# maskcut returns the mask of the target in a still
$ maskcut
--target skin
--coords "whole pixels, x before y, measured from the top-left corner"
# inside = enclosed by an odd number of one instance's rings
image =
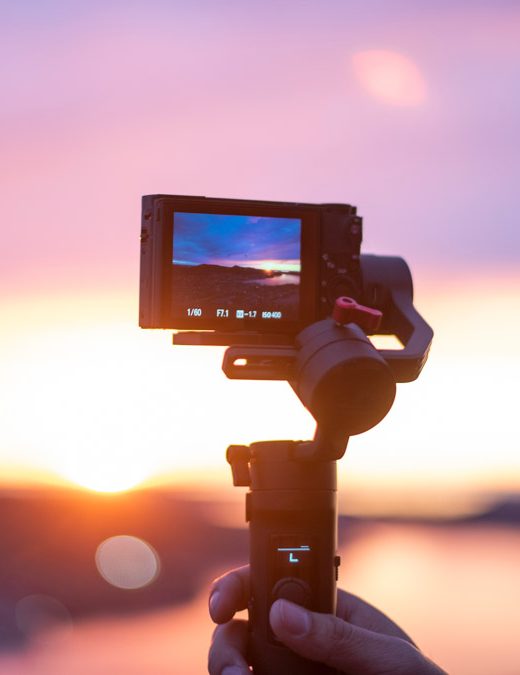
[[[444,671],[421,653],[409,636],[389,618],[377,609],[356,596],[338,589],[337,616],[314,613],[285,600],[278,600],[271,606],[270,617],[271,627],[279,640],[292,650],[304,657],[330,666],[350,675],[447,675]],[[227,573],[213,582],[210,595],[209,609],[212,620],[217,624],[209,652],[208,669],[210,675],[251,675],[251,670],[246,660],[247,632],[247,621],[233,619],[236,612],[246,609],[249,595],[249,566],[244,566]]]

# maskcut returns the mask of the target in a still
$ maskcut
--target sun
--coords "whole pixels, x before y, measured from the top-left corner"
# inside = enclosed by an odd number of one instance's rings
[[[267,260],[262,260],[254,261],[249,263],[253,268],[261,269],[266,272],[272,273],[274,270],[282,272],[300,272],[300,260],[277,260],[269,259]]]
[[[94,476],[90,479],[87,477],[83,477],[79,480],[75,481],[79,486],[86,488],[95,492],[110,493],[114,493],[127,491],[137,487],[142,481],[140,480],[136,481],[133,479],[129,480],[122,477]]]
[[[149,476],[149,472],[142,466],[124,457],[119,453],[105,453],[101,454],[91,453],[87,455],[76,456],[62,468],[60,472],[65,478],[82,487],[98,492],[120,492],[129,490],[142,484]]]

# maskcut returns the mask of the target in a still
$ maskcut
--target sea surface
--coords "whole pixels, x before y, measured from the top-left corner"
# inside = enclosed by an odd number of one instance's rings
[[[291,284],[294,285],[298,285],[300,282],[300,275],[294,274],[287,274],[283,273],[272,277],[262,278],[249,280],[244,283],[268,286],[274,286]]]
[[[518,528],[492,524],[450,525],[374,523],[362,535],[356,536],[341,551],[340,585],[370,601],[388,614],[405,629],[426,653],[453,675],[519,675],[520,668],[520,532]],[[0,653],[0,674],[11,675],[202,675],[206,672],[206,654],[212,630],[207,613],[207,589],[203,588],[195,599],[184,605],[130,616],[83,619],[39,632],[27,647]]]

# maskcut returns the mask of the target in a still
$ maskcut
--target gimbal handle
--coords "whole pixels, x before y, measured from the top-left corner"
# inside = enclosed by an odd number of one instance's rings
[[[337,502],[335,461],[306,462],[298,458],[298,443],[291,441],[270,441],[244,446],[229,446],[226,457],[232,468],[234,484],[251,487],[246,496],[246,517],[250,532],[250,596],[248,604],[249,621],[248,654],[255,675],[334,675],[336,670],[296,655],[279,642],[270,627],[269,616],[271,605],[278,599],[286,599],[318,612],[334,614],[336,609],[336,581],[340,561],[337,552]]]

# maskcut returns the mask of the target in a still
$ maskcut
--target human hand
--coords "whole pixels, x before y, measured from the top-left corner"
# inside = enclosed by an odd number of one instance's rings
[[[280,641],[297,654],[352,675],[447,675],[444,671],[421,653],[407,634],[389,618],[377,609],[359,598],[342,590],[338,590],[336,617],[329,615],[312,612],[285,600],[275,600],[270,611],[270,623],[272,629]],[[212,586],[209,603],[211,617],[217,625],[209,652],[208,667],[210,675],[252,675],[246,659],[247,635],[247,621],[232,619],[235,613],[246,608],[249,597],[249,565],[230,572],[215,580]]]

